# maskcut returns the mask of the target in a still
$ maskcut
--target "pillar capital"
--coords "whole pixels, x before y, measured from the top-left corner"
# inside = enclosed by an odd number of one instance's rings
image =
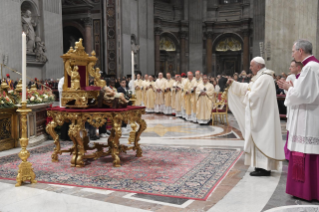
[[[212,39],[213,35],[213,32],[212,31],[208,31],[206,32],[205,33],[206,39]]]
[[[91,17],[87,17],[83,19],[84,25],[85,27],[89,27],[93,25],[93,19]]]
[[[186,39],[188,35],[188,32],[186,31],[180,31],[179,33],[179,37],[182,39]]]

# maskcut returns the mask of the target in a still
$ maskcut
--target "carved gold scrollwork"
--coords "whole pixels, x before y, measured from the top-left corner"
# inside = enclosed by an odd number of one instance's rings
[[[112,119],[112,115],[110,114],[103,114],[97,113],[99,114],[85,114],[83,115],[86,120],[87,118],[87,121],[88,123],[96,128],[103,126],[107,121],[107,119],[113,120]]]

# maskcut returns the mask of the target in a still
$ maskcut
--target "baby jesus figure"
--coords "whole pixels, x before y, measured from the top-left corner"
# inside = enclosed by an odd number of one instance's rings
[[[109,86],[105,86],[101,89],[98,103],[98,107],[104,107],[106,106],[108,108],[126,108],[129,101],[125,99],[124,94],[122,93],[118,93],[116,90],[116,89],[108,87]]]

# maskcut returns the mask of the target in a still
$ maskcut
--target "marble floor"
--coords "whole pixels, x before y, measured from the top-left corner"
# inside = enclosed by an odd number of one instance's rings
[[[206,201],[201,201],[131,193],[106,190],[38,183],[36,184],[26,184],[18,188],[14,187],[15,181],[5,180],[0,180],[0,212],[23,211],[57,211],[61,212],[65,211],[70,212],[75,211],[79,212],[84,211],[106,211],[125,212],[146,211],[169,212],[181,211],[190,212],[228,212],[232,211],[245,212],[255,212],[266,211],[272,212],[319,211],[319,202],[308,202],[298,199],[293,198],[285,193],[285,188],[288,162],[283,162],[281,171],[276,172],[272,172],[271,177],[250,177],[248,173],[254,169],[244,165],[244,158],[243,154],[230,170],[225,178],[220,183]],[[221,125],[214,126],[208,125],[198,125],[194,123],[187,122],[182,119],[169,116],[151,114],[147,114],[143,116],[147,123],[148,129],[143,133],[140,143],[143,145],[153,145],[179,147],[195,146],[204,148],[208,147],[221,148],[234,148],[243,149],[244,142],[235,119],[230,113],[229,116],[229,126]],[[0,152],[0,157],[11,154],[16,154],[21,150],[18,148]],[[282,121],[283,135],[283,145],[285,138],[285,121]],[[46,145],[54,141],[46,141],[40,145]],[[123,137],[121,142],[127,142],[127,138]],[[108,138],[102,138],[100,142]]]

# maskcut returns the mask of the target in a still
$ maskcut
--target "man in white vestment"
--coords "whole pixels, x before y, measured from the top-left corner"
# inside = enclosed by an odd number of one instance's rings
[[[183,93],[184,105],[185,113],[183,117],[184,118],[188,121],[191,121],[192,119],[192,95],[194,94],[194,90],[193,89],[196,82],[195,81],[194,76],[193,78],[193,73],[189,71],[187,74],[187,78],[188,77],[184,82],[183,89]]]
[[[63,77],[59,80],[58,87],[59,95],[60,107],[62,107],[62,96],[64,81],[64,77]]]
[[[171,78],[171,74],[169,73],[167,73],[166,76],[166,80],[164,93],[165,105],[164,110],[164,114],[168,115],[172,114],[172,98],[172,88],[175,81]]]
[[[136,99],[135,106],[142,106],[143,104],[143,84],[144,84],[140,74],[137,74],[137,78],[134,82],[135,89]]]
[[[208,78],[205,74],[202,79],[203,83],[198,85],[197,89],[196,90],[196,104],[197,102],[196,111],[196,119],[199,124],[208,124],[211,119],[214,99],[214,86],[210,83],[208,82]]]
[[[158,76],[158,78],[155,83],[156,95],[155,103],[155,107],[154,109],[155,113],[163,113],[164,111],[165,104],[164,97],[164,92],[166,83],[166,79],[164,78],[163,77],[163,73],[159,73]]]
[[[291,63],[289,69],[291,74],[286,78],[286,82],[294,84],[295,80],[297,80],[299,77],[303,66],[301,62],[297,62],[294,60],[293,59]],[[291,118],[292,118],[290,114],[291,110],[290,111],[290,106],[287,106],[287,113],[286,118],[287,116],[287,122],[286,127],[287,131],[286,142],[284,147],[285,155],[286,160],[290,161],[290,152],[287,146],[288,142],[289,134],[289,125]],[[288,90],[284,90],[285,94],[287,94]]]
[[[319,122],[319,62],[312,54],[312,43],[306,40],[298,40],[293,46],[292,51],[292,55],[297,62],[301,62],[304,66],[298,79],[294,83],[282,81],[278,81],[278,86],[283,89],[288,90],[285,101],[285,105],[290,107],[290,113],[288,130],[289,128],[288,148],[290,151],[290,158],[287,177],[287,182],[286,193],[305,200],[310,201],[314,199],[319,200],[319,132],[318,128]]]
[[[245,164],[255,167],[255,171],[250,173],[251,176],[271,176],[271,170],[279,170],[280,161],[285,159],[283,147],[282,135],[275,86],[273,81],[272,72],[266,69],[264,59],[260,57],[255,57],[250,64],[250,68],[255,76],[254,76],[249,84],[236,82],[229,78],[228,83],[231,83],[228,94],[228,98],[229,106],[239,125],[241,132],[245,139],[244,149],[245,153]]]
[[[203,83],[201,76],[202,76],[201,72],[197,70],[195,73],[195,77],[194,84],[192,86],[191,103],[192,112],[191,116],[191,120],[192,122],[196,122],[196,115],[197,111],[196,108],[197,104],[196,97],[196,91],[197,87]]]
[[[145,107],[146,103],[146,88],[145,90],[146,86],[148,86],[149,79],[148,74],[146,74],[144,75],[143,86],[143,104]]]

